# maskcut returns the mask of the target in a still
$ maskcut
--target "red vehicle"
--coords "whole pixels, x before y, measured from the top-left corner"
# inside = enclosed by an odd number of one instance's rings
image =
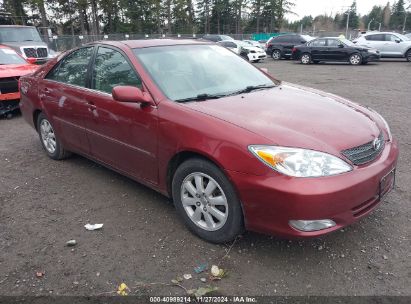
[[[366,215],[380,203],[384,195],[393,188],[398,152],[398,145],[384,119],[375,112],[335,95],[278,81],[223,47],[202,41],[161,39],[155,40],[112,42],[97,42],[71,51],[42,66],[35,74],[21,78],[21,110],[27,122],[37,130],[46,153],[53,159],[64,159],[71,152],[78,153],[105,165],[172,198],[179,214],[189,228],[199,236],[211,242],[227,242],[245,229],[288,237],[314,237],[339,229]]]
[[[17,109],[20,97],[20,94],[18,88],[18,81],[19,77],[34,72],[38,67],[37,65],[29,63],[12,49],[8,47],[0,45],[0,116]]]

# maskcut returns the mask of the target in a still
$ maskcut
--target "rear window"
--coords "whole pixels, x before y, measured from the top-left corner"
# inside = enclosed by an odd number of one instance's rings
[[[383,34],[373,34],[375,35],[371,35],[365,36],[365,39],[371,41],[385,41],[385,35]]]

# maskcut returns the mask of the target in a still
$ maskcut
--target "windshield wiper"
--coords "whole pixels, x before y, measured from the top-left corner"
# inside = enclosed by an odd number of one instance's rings
[[[264,84],[260,85],[252,86],[248,86],[245,88],[231,93],[228,95],[235,95],[239,94],[248,93],[255,90],[271,88],[276,87],[276,85],[272,84]]]
[[[216,99],[227,96],[226,94],[209,94],[203,93],[205,94],[199,94],[196,96],[185,98],[174,100],[177,102],[182,102],[199,101],[204,101],[210,99]]]

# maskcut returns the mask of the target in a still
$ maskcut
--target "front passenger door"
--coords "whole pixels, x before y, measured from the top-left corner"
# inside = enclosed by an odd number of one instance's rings
[[[150,106],[143,106],[137,103],[118,102],[112,98],[112,90],[115,86],[124,85],[137,87],[143,90],[143,85],[139,76],[125,54],[114,48],[103,46],[99,46],[95,55],[94,63],[91,68],[91,89],[85,97],[89,106],[89,115],[86,124],[86,129],[90,143],[91,153],[96,159],[133,177],[147,181],[153,184],[158,183],[157,154],[157,108]]]

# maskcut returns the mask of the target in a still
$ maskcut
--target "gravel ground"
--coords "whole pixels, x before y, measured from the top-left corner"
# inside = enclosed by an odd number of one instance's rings
[[[215,245],[207,243],[189,233],[179,220],[173,207],[167,198],[131,180],[79,156],[63,161],[51,161],[43,152],[36,134],[19,116],[0,120],[0,243],[0,295],[94,295],[115,290],[124,281],[136,295],[183,295],[183,289],[174,286],[156,285],[137,287],[141,283],[169,283],[172,279],[190,272],[194,277],[181,283],[189,289],[207,285],[199,280],[206,274],[195,275],[193,268],[201,263],[218,264],[228,271],[228,276],[210,284],[217,287],[222,295],[411,295],[411,205],[411,153],[411,121],[411,64],[404,61],[388,61],[357,67],[339,64],[324,64],[305,66],[287,60],[275,61],[268,59],[256,66],[267,68],[279,79],[333,92],[379,111],[387,120],[395,137],[400,141],[401,154],[397,171],[397,187],[371,215],[345,229],[321,238],[299,241],[289,241],[254,233],[246,233],[233,244]],[[85,223],[104,223],[103,229],[98,231],[85,231]],[[78,244],[68,248],[64,243],[74,238]],[[39,279],[36,272],[44,273]]]

